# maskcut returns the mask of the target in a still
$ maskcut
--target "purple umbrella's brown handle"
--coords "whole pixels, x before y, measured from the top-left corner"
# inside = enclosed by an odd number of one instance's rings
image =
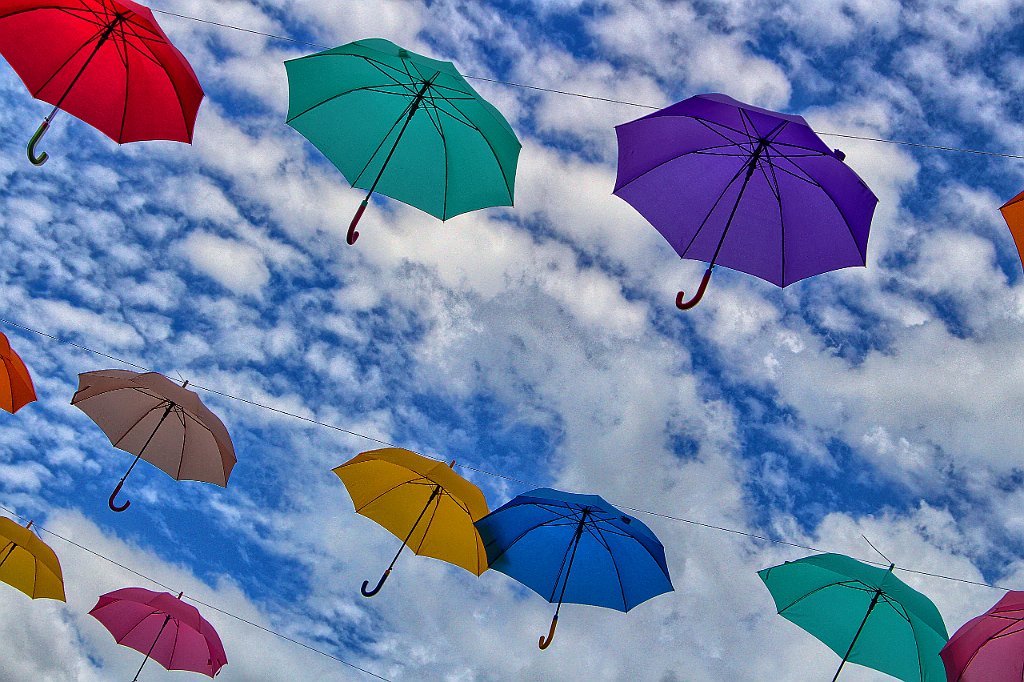
[[[708,285],[712,272],[713,267],[709,267],[706,271],[696,293],[692,299],[688,301],[683,301],[684,292],[680,291],[677,295],[676,300],[676,306],[681,310],[688,310],[696,306],[702,298]]]
[[[361,587],[361,594],[365,597],[371,597],[377,594],[381,589],[386,580],[390,574],[391,570],[389,567],[383,574],[375,588],[369,591],[367,589],[369,583],[368,581],[364,581]]]
[[[27,156],[31,163],[36,166],[42,166],[49,158],[47,153],[43,152],[37,156],[35,152],[35,147],[49,127],[49,118],[44,119],[31,138],[27,146]]]
[[[558,620],[557,612],[552,619],[549,631],[546,637],[542,636],[539,639],[538,645],[541,650],[546,649],[552,642]]]
[[[350,224],[347,235],[347,242],[349,245],[353,245],[359,237],[359,232],[355,229],[368,205],[368,200],[364,199],[361,203]]]
[[[129,508],[131,503],[127,499],[124,504],[119,506],[115,504],[114,499],[120,491],[126,479],[121,479],[118,483],[108,499],[108,505],[111,510],[115,512],[122,512]]]

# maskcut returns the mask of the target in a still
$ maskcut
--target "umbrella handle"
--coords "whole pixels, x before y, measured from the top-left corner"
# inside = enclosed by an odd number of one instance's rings
[[[125,481],[124,479],[118,482],[118,483],[108,499],[108,505],[111,510],[115,512],[124,512],[131,504],[129,500],[126,500],[124,504],[119,506],[115,504],[114,499],[120,491]]]
[[[375,588],[369,591],[367,589],[369,583],[368,581],[364,581],[361,587],[361,594],[365,597],[371,597],[377,594],[381,589],[384,583],[390,574],[391,570],[389,567],[383,574]]]
[[[31,163],[36,166],[42,166],[49,158],[47,153],[43,152],[37,157],[35,153],[35,147],[49,127],[49,119],[44,119],[31,138],[27,146],[27,156]]]
[[[538,645],[541,650],[546,649],[552,642],[558,620],[557,612],[552,619],[549,631],[546,637],[542,636],[539,639]]]
[[[698,304],[702,298],[708,285],[712,272],[712,267],[709,267],[706,271],[696,293],[692,299],[688,301],[683,300],[684,295],[683,291],[678,292],[676,299],[676,306],[681,310],[689,310]]]
[[[353,245],[359,237],[359,232],[355,230],[368,204],[368,200],[364,199],[357,210],[349,226],[346,240],[349,245]]]

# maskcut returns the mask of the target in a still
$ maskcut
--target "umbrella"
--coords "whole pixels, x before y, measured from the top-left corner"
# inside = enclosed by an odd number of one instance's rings
[[[0,11],[0,53],[6,58],[34,97],[54,105],[27,145],[29,160],[39,166],[49,158],[46,153],[36,156],[35,147],[58,111],[62,109],[96,128],[118,143],[157,139],[190,142],[203,91],[189,63],[171,43],[157,23],[150,9],[129,0],[5,0]]]
[[[1024,265],[1024,192],[1021,192],[1001,206],[1000,210],[1007,225],[1010,230],[1023,265]]]
[[[219,637],[212,625],[202,617],[195,607],[181,600],[182,594],[160,593],[137,587],[128,587],[102,595],[89,613],[109,631],[118,643],[146,654],[133,680],[137,680],[146,662],[151,658],[170,670],[187,670],[214,677],[227,662],[226,653]]]
[[[18,354],[11,348],[8,338],[0,331],[0,359],[2,363],[0,370],[0,408],[13,413],[28,403],[37,400],[32,380],[27,368]]]
[[[551,643],[558,620],[558,613],[563,602],[601,606],[625,612],[648,599],[672,589],[663,546],[651,530],[639,520],[623,513],[596,495],[583,495],[542,488],[518,496],[476,523],[486,547],[490,567],[513,577],[557,606],[547,637],[540,637],[539,646],[544,650]]]
[[[379,592],[392,570],[403,549],[407,546],[416,554],[436,558],[458,566],[478,575],[487,569],[487,558],[474,522],[488,514],[488,506],[481,490],[453,471],[454,462],[446,464],[400,448],[384,448],[361,453],[333,470],[348,490],[357,512],[373,520],[404,541],[374,589],[368,590],[369,581],[364,581],[361,587],[362,596],[370,597]]]
[[[70,402],[89,416],[107,435],[113,446],[137,456],[110,495],[108,503],[112,511],[123,511],[131,505],[129,501],[118,507],[113,500],[140,458],[146,459],[176,480],[198,480],[225,486],[236,459],[232,443],[226,428],[219,418],[206,407],[195,393],[186,389],[187,380],[181,387],[156,372],[139,373],[126,370],[108,369],[79,374],[79,388]]]
[[[0,518],[0,579],[33,598],[45,598],[66,601],[61,566],[53,550],[31,531],[32,521],[24,528],[8,518]]]
[[[830,150],[800,117],[754,107],[720,94],[698,95],[616,128],[619,153],[618,170],[614,193],[637,209],[662,235],[682,258],[709,262],[696,296],[684,303],[682,291],[675,300],[679,309],[691,309],[702,297],[716,263],[750,274],[783,287],[807,277],[844,267],[865,265],[869,227],[877,199],[863,181],[843,163],[844,153]]]
[[[757,572],[772,595],[779,614],[813,635],[843,658],[832,681],[835,682],[847,661],[875,669],[907,682],[945,682],[945,674],[939,652],[948,638],[941,615],[930,600],[895,577],[892,564],[886,569],[870,566],[840,554],[819,554]]]
[[[970,620],[953,635],[940,653],[946,669],[948,682],[1020,682],[1024,677],[1024,592],[1010,591],[985,613]]]
[[[347,240],[350,245],[358,238],[356,227],[374,191],[418,208],[442,220],[483,207],[512,205],[516,167],[521,145],[504,117],[472,88],[451,63],[427,58],[382,39],[366,39],[285,62],[289,84],[288,124],[304,136],[332,161],[354,187],[369,190],[349,226]]]

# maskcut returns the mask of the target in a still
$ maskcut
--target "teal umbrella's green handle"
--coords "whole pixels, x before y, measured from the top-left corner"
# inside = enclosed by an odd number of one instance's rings
[[[48,130],[49,122],[49,118],[44,119],[31,138],[27,146],[27,156],[31,163],[36,166],[42,166],[49,158],[47,152],[42,152],[38,157],[35,153],[35,148],[38,143],[44,134]]]
[[[350,224],[347,235],[347,244],[352,245],[355,243],[359,236],[359,232],[356,231],[356,227],[368,205],[368,199],[364,199],[361,203]]]
[[[551,623],[547,636],[540,636],[538,645],[541,650],[546,649],[552,642],[558,620],[557,612],[553,617]]]
[[[684,301],[684,291],[678,292],[676,299],[676,306],[681,310],[688,310],[696,306],[702,298],[708,285],[712,273],[713,265],[706,270],[696,293],[692,299],[688,301]]]

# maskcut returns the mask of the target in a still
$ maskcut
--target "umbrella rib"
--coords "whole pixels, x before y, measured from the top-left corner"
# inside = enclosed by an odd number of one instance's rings
[[[693,150],[686,151],[660,162],[629,180],[616,188],[616,192],[620,191],[634,182],[648,174],[674,161],[692,154],[700,154],[706,150],[718,149],[730,146],[735,146],[743,149],[742,142],[733,141],[728,138],[723,138],[729,141],[730,144],[726,145],[706,147]],[[738,158],[750,158],[752,152],[748,151],[744,154],[740,154],[734,155]],[[717,155],[719,156],[731,156],[733,155]],[[742,167],[737,175],[742,172]]]
[[[101,36],[106,29],[105,27],[101,27],[97,32],[84,43],[72,52],[72,53],[50,76],[36,91],[32,93],[33,97],[38,97],[38,94],[44,90],[49,84],[80,52]],[[69,86],[68,93],[73,85]]]
[[[870,592],[874,592],[875,588],[866,589],[855,587],[853,583],[864,584],[857,580],[850,581],[845,581],[831,582],[820,586],[806,593],[799,596],[793,601],[784,607],[777,610],[780,615],[785,611],[812,595],[829,588],[838,586]]]
[[[411,483],[418,479],[412,479],[410,480],[402,481],[391,487],[385,490],[376,496],[369,500],[359,507],[355,507],[355,512],[360,513],[364,509],[378,500],[382,497],[392,492],[402,486]]]
[[[577,536],[567,544],[562,561],[555,578],[552,588],[551,595],[548,600],[551,604],[554,600],[554,594],[562,577],[562,572],[565,567],[569,557],[570,550],[577,546],[580,538]],[[567,587],[569,577],[568,572],[565,577],[562,592],[563,598]]]
[[[351,94],[362,91],[366,91],[381,92],[381,94],[389,94],[402,97],[407,96],[403,93],[388,93],[375,90],[377,88],[391,87],[387,84],[376,84],[368,86],[362,86],[350,89],[331,96],[290,117],[285,121],[289,124],[304,115],[319,107],[332,101]],[[408,106],[402,115],[408,112]]]
[[[552,523],[552,520],[546,520],[525,529],[511,542],[505,545],[498,554],[493,557],[489,557],[489,563],[492,564],[506,554],[509,549],[510,549],[528,534],[542,527],[556,525]],[[488,543],[484,546],[494,545],[494,540]]]
[[[140,619],[126,632],[119,639],[115,637],[115,641],[119,644],[122,644],[127,637],[146,620],[154,615],[160,614],[164,613],[162,611],[153,607],[149,604],[145,604],[152,609],[150,613]],[[120,602],[111,602],[108,606],[116,604]]]
[[[179,412],[175,410],[182,426],[181,449],[179,457],[179,463],[176,471],[175,480],[181,480],[181,471],[184,461],[185,447],[188,440],[187,425],[189,421],[185,418],[184,411]]]
[[[714,212],[730,188],[743,173],[744,169],[747,164],[743,164],[725,186],[709,210],[698,228],[693,235],[680,255],[684,257],[708,222]]]
[[[392,133],[409,113],[414,104],[417,100],[415,98],[410,100],[399,116],[392,125],[388,131],[382,138],[380,142],[374,151],[368,158],[366,162],[351,184],[354,187],[368,168],[385,144]],[[383,175],[385,167],[382,167],[380,175],[378,178]],[[399,140],[396,138],[395,148]]]
[[[151,413],[160,409],[166,408],[166,404],[172,402],[165,399],[161,403],[154,406],[147,410],[115,441],[111,444],[115,447],[119,447],[119,443],[137,426]]]
[[[171,648],[170,656],[167,668],[169,670],[180,670],[181,668],[174,667],[173,661],[178,639],[181,631],[181,625],[179,621],[172,617],[167,624],[174,623],[174,641]],[[159,640],[159,632],[158,634],[157,641]]]
[[[629,610],[623,582],[622,575],[610,546],[602,531],[595,523],[590,524],[585,524],[585,528],[598,542],[607,551],[610,558],[618,580],[623,606],[624,612]]]
[[[439,115],[436,113],[438,110],[430,93],[429,87],[426,94],[435,113],[438,117],[436,121],[431,114],[431,107],[424,107],[424,110],[440,137],[442,144],[444,155],[444,187],[442,211],[442,221],[447,220],[447,207],[449,187],[449,176],[450,172],[448,147],[446,137],[442,127]]]
[[[125,73],[124,78],[125,85],[124,102],[122,109],[121,125],[119,129],[118,142],[122,142],[124,138],[124,129],[127,118],[127,113],[129,96],[130,69],[127,46],[125,49],[122,59]],[[118,28],[120,29],[122,41],[127,44],[123,27],[123,21]],[[121,53],[115,41],[115,49],[120,57]]]
[[[414,551],[415,554],[419,555],[423,544],[425,542],[427,534],[432,523],[439,509],[442,495],[435,495],[433,501],[435,506],[425,527],[419,543]]]
[[[781,281],[784,287],[786,284],[786,238],[785,219],[782,202],[782,196],[781,187],[775,172],[775,166],[772,160],[768,149],[766,147],[765,152],[765,162],[771,172],[771,177],[762,165],[760,170],[769,188],[776,200],[778,206],[779,214],[781,241],[780,255],[781,261]]]

